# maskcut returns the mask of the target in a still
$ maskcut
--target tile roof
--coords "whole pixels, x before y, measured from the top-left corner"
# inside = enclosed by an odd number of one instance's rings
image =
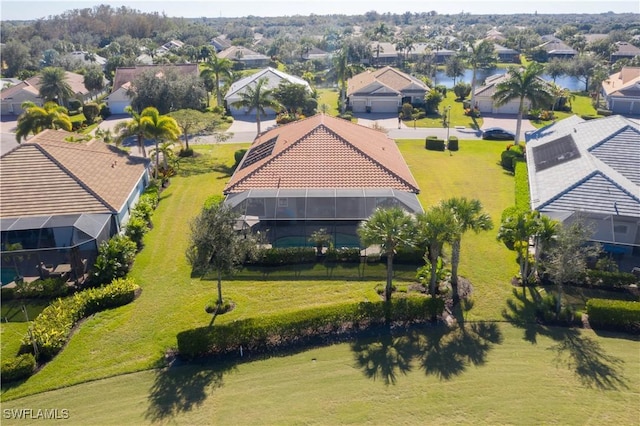
[[[178,74],[185,75],[194,74],[192,75],[199,76],[198,64],[177,64],[175,65],[139,65],[132,67],[122,67],[116,68],[116,70],[113,83],[112,92],[114,92],[127,83],[129,83],[148,70],[158,70],[158,72],[162,72],[165,68],[175,70]]]
[[[366,93],[372,91],[378,91],[381,85],[388,91],[392,91],[397,93],[408,92],[424,92],[429,90],[428,86],[418,79],[389,66],[387,66],[374,71],[366,71],[355,76],[348,80],[347,85],[347,95]]]
[[[24,90],[30,93],[35,97],[40,97],[38,88],[32,85],[25,81],[24,81],[12,86],[5,89],[0,92],[0,99],[4,100],[8,100],[12,98],[17,94]]]
[[[627,92],[636,86],[640,86],[640,67],[623,67],[620,72],[610,75],[608,79],[602,82],[602,88],[607,96],[630,96]]]
[[[526,147],[529,160],[527,164],[529,174],[532,208],[542,210],[559,210],[601,212],[612,213],[615,205],[621,214],[640,218],[640,124],[620,116],[612,116],[600,119],[587,121],[574,116],[538,130],[530,135]],[[574,141],[580,155],[561,161],[550,167],[536,171],[536,148],[554,144],[569,137]]]
[[[269,57],[251,50],[245,47],[241,46],[232,46],[226,49],[225,49],[218,54],[218,57],[237,61],[250,60],[268,60]]]
[[[417,193],[419,188],[394,141],[381,132],[334,117],[319,114],[312,117],[276,128],[259,135],[253,143],[251,148],[224,189],[225,194],[260,188],[388,188]],[[271,144],[277,138],[271,152],[254,155],[264,144]],[[243,164],[250,157],[250,165]]]
[[[84,85],[84,77],[83,75],[67,71],[65,71],[66,80],[72,89],[74,93],[79,93],[85,95],[89,93],[89,91]],[[26,80],[27,83],[39,89],[40,85],[40,77],[41,76],[37,75]]]
[[[63,131],[45,130],[0,158],[0,217],[38,216],[79,213],[115,213],[121,210],[143,175],[146,171],[148,160],[129,156],[123,151],[95,140],[84,143],[68,142],[64,139],[74,134]]]
[[[301,78],[287,74],[274,68],[268,67],[253,74],[243,78],[233,83],[225,96],[225,100],[244,90],[248,85],[252,84],[261,78],[266,78],[267,82],[264,88],[269,89],[273,89],[277,88],[280,82],[284,80],[294,84],[304,85],[311,93],[311,88],[308,82]]]

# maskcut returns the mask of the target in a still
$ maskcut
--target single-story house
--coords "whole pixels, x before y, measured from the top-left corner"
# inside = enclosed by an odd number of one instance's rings
[[[623,67],[620,72],[610,75],[609,78],[602,82],[602,93],[608,108],[615,114],[640,116],[640,67]]]
[[[635,58],[636,56],[640,56],[640,48],[639,48],[632,44],[627,42],[620,41],[615,43],[616,51],[611,54],[611,61],[612,63],[620,59],[626,58],[631,59]]]
[[[497,107],[494,102],[493,97],[497,89],[497,85],[507,80],[509,77],[508,73],[506,74],[497,74],[487,77],[483,85],[476,88],[474,95],[474,106],[476,106],[481,113],[494,114],[518,114],[519,105],[520,103],[519,99],[513,99],[504,105]],[[527,111],[531,106],[529,101],[525,98],[525,111]],[[538,78],[546,84],[549,84],[544,79]]]
[[[407,53],[412,60],[417,61],[425,55],[433,55],[435,63],[440,64],[444,64],[448,59],[457,54],[457,52],[443,47],[441,48],[437,48],[431,43],[415,43],[412,45],[413,49]]]
[[[424,211],[417,197],[419,188],[394,141],[384,133],[321,113],[306,119],[274,128],[257,136],[224,189],[227,204],[235,209],[254,229],[266,234],[270,243],[276,246],[292,246],[307,245],[312,232],[324,228],[333,236],[335,247],[360,246],[356,231],[359,223],[369,217],[375,208],[383,206],[398,206],[412,213]]]
[[[210,43],[214,48],[216,50],[216,54],[232,46],[228,39],[227,41],[225,34],[211,39]]]
[[[0,92],[0,98],[2,115],[20,115],[23,111],[20,105],[27,100],[37,105],[42,106],[44,102],[39,93],[40,83],[40,77],[37,75],[22,82],[12,86]],[[65,71],[66,81],[71,87],[74,93],[74,97],[84,102],[90,100],[91,96],[91,92],[84,86],[84,76],[73,72]]]
[[[244,64],[245,68],[256,68],[266,66],[269,64],[270,58],[262,54],[253,51],[243,46],[232,46],[218,53],[218,57],[225,59],[227,59]]]
[[[640,253],[640,124],[618,115],[608,117],[586,121],[575,115],[540,129],[528,135],[526,146],[527,163],[531,198],[531,208],[562,222],[568,223],[580,217],[594,228],[592,240],[602,243],[607,251],[618,253]]]
[[[541,37],[544,43],[537,47],[543,49],[546,53],[547,59],[557,58],[564,59],[570,59],[577,55],[577,51],[566,44],[563,41],[552,35],[545,35]]]
[[[125,228],[131,211],[149,182],[148,159],[129,156],[126,152],[97,140],[79,143],[66,141],[75,134],[63,131],[45,130],[0,157],[0,219],[2,268],[16,268],[15,275],[37,276],[35,268],[41,261],[47,264],[67,264],[78,255],[92,265],[95,260],[99,244]]]
[[[316,47],[312,47],[311,49],[303,53],[302,58],[305,60],[325,60],[329,58],[330,58],[330,54],[327,52],[323,50]]]
[[[107,62],[107,59],[97,54],[86,51],[74,51],[67,54],[67,56],[73,59],[79,60],[86,64],[97,64],[104,68]]]
[[[284,81],[289,83],[303,85],[311,94],[311,87],[307,81],[298,77],[287,74],[271,67],[268,67],[256,73],[239,80],[232,84],[224,98],[228,110],[234,115],[244,115],[249,112],[241,108],[236,108],[231,105],[240,100],[247,87],[255,86],[260,79],[267,78],[267,83],[263,87],[266,89],[274,89],[278,87],[280,83]],[[273,115],[277,112],[267,108],[265,108],[267,115]],[[255,109],[251,114],[258,114]]]
[[[404,103],[419,104],[423,103],[425,95],[431,89],[423,82],[416,78],[389,66],[373,71],[366,71],[351,78],[347,81],[347,91],[348,103],[354,112],[397,113]]]
[[[363,58],[362,62],[367,65],[377,66],[395,66],[399,64],[400,54],[396,49],[394,44],[387,42],[380,42],[376,41],[370,43],[371,58]]]
[[[197,76],[199,75],[198,64],[178,64],[174,65],[139,65],[131,67],[124,67],[116,68],[111,93],[104,99],[112,114],[126,114],[125,108],[131,104],[131,99],[127,93],[132,86],[132,82],[138,77],[149,70],[156,70],[156,76],[160,78],[163,74],[165,69],[171,69],[182,75],[187,75],[191,74]]]
[[[520,63],[520,53],[516,50],[509,48],[503,46],[496,43],[494,43],[494,50],[498,57],[498,61],[504,63]]]

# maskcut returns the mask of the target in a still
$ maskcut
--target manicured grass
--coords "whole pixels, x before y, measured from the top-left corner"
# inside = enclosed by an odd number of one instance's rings
[[[574,93],[575,98],[571,100],[572,108],[572,112],[555,111],[554,113],[557,121],[564,119],[573,115],[583,116],[584,115],[597,115],[597,110],[593,107],[591,99],[588,95]],[[553,123],[553,121],[537,121],[531,120],[532,125],[538,128],[546,126]]]
[[[392,338],[383,335],[268,359],[239,364],[208,363],[142,372],[97,381],[4,403],[2,409],[39,408],[67,408],[72,424],[383,424],[636,424],[640,413],[637,399],[640,389],[638,342],[621,336],[600,336],[590,331],[536,327],[520,329],[507,324],[467,324],[464,333],[457,330],[447,333],[439,327],[417,330],[409,336],[396,332]],[[26,421],[3,420],[3,424],[32,424]]]
[[[326,104],[328,108],[327,114],[333,116],[337,116],[339,113],[337,104],[339,95],[338,89],[332,88],[325,88],[321,89],[318,89],[318,111],[322,111],[320,107],[324,104]]]
[[[417,127],[426,128],[443,127],[443,120],[442,111],[450,107],[450,127],[461,126],[469,128],[475,128],[477,123],[478,128],[482,127],[483,122],[481,117],[476,119],[475,124],[471,117],[464,115],[464,110],[462,100],[457,101],[453,90],[447,90],[447,94],[440,104],[438,109],[440,114],[437,116],[430,116],[417,120],[415,124]],[[411,120],[407,120],[403,122],[406,126],[413,127],[415,121]]]

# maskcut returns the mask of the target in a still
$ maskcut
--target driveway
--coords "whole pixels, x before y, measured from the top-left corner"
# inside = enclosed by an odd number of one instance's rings
[[[494,127],[498,127],[515,133],[517,124],[517,115],[482,115],[483,125],[481,129],[483,130]],[[524,134],[528,131],[532,131],[536,130],[536,126],[535,128],[528,119],[523,119],[521,127],[521,139],[524,139]]]
[[[0,156],[5,154],[13,149],[18,146],[15,135],[15,131],[17,120],[17,116],[3,116],[0,122]]]

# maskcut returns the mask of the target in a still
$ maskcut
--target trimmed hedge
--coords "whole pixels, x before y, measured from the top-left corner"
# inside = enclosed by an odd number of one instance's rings
[[[594,328],[598,328],[627,331],[634,333],[640,333],[640,302],[603,299],[588,299],[586,306],[590,325]]]
[[[515,207],[525,211],[530,209],[530,195],[528,174],[526,161],[518,158],[514,158],[515,170]]]
[[[139,288],[132,279],[117,279],[107,286],[85,290],[63,299],[58,299],[44,309],[35,319],[32,325],[31,334],[26,336],[23,340],[23,349],[27,351],[32,350],[34,341],[38,349],[38,358],[45,360],[50,359],[60,351],[68,339],[73,326],[81,319],[97,312],[127,304],[134,300],[135,293]]]
[[[632,284],[638,284],[638,278],[634,275],[630,273],[620,272],[613,272],[597,270],[588,270],[586,276],[588,284],[595,287],[602,288],[606,288],[619,289],[627,287]]]
[[[360,263],[360,258],[361,256],[360,249],[356,248],[345,248],[337,249],[331,248],[326,251],[324,262],[337,263]]]
[[[445,142],[443,139],[439,139],[435,136],[427,136],[425,142],[425,149],[430,150],[440,151],[444,151],[445,149]]]
[[[312,263],[316,262],[316,253],[314,248],[308,247],[295,247],[291,248],[273,248],[261,250],[256,260],[251,263],[253,264],[263,266],[278,266],[305,263]]]
[[[29,353],[28,354],[24,354],[11,358],[2,360],[1,369],[0,374],[3,382],[10,382],[24,379],[32,375],[36,368],[36,362],[35,357]]]
[[[403,248],[398,250],[394,256],[393,261],[394,265],[402,264],[406,265],[410,265],[423,266],[425,263],[424,257],[425,255],[425,250],[416,249],[410,248]],[[387,257],[385,253],[380,254],[380,262],[387,263]]]
[[[444,300],[427,297],[414,297],[410,298],[393,299],[389,305],[382,301],[354,303],[320,307],[268,317],[251,318],[211,327],[202,327],[181,332],[177,336],[179,354],[190,359],[204,356],[228,354],[237,351],[242,347],[244,351],[256,353],[268,353],[287,346],[304,343],[318,337],[328,337],[351,331],[356,331],[375,324],[382,324],[389,321],[396,322],[426,321],[434,316],[442,313],[444,309]]]
[[[448,150],[451,151],[457,151],[459,150],[459,146],[458,139],[456,136],[450,136],[448,140],[447,147]]]

